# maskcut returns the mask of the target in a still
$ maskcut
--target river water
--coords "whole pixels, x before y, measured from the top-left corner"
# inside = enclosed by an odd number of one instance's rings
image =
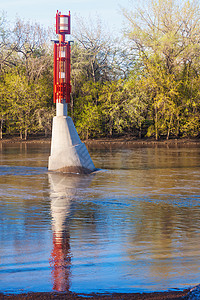
[[[79,293],[104,292],[140,292],[163,291],[174,289],[183,289],[200,283],[200,151],[199,147],[125,147],[97,149],[91,146],[89,150],[94,164],[100,170],[92,175],[65,175],[47,172],[47,165],[50,148],[50,144],[1,144],[0,150],[0,292],[18,293],[32,291],[71,291]]]

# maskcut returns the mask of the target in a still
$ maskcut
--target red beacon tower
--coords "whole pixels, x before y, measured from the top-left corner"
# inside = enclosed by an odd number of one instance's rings
[[[71,85],[70,84],[70,41],[65,41],[65,35],[70,33],[70,11],[68,15],[61,15],[61,13],[57,11],[56,18],[56,32],[59,36],[59,41],[54,41],[54,91],[53,89],[54,97],[54,103],[56,103],[56,115],[53,119],[51,147],[51,153],[49,157],[48,170],[51,171],[88,174],[96,170],[88,151],[84,143],[82,143],[77,132],[71,117],[67,115],[67,107],[70,100]]]
[[[53,91],[54,97],[54,103],[56,103],[57,109],[57,115],[66,115],[67,105],[65,109],[65,104],[70,103],[71,84],[70,83],[70,42],[65,40],[65,34],[70,34],[70,11],[68,15],[61,15],[61,13],[57,11],[56,16],[56,32],[59,36],[59,41],[54,41],[54,93]]]

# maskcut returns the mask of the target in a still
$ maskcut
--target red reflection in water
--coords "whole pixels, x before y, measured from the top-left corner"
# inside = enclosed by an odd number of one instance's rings
[[[54,232],[53,235],[53,248],[51,253],[50,264],[52,271],[51,271],[53,283],[53,290],[58,291],[65,291],[69,290],[70,286],[70,276],[71,272],[70,268],[71,264],[71,260],[70,245],[69,241],[70,237],[69,238],[69,233],[63,233],[59,235]]]

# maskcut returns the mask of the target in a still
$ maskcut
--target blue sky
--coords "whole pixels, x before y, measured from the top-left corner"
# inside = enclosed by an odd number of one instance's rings
[[[122,0],[124,1],[115,0],[52,0],[0,0],[0,11],[6,11],[7,19],[10,21],[14,20],[17,16],[25,20],[30,20],[38,22],[46,27],[54,25],[55,21],[55,16],[57,9],[63,13],[68,13],[69,9],[71,11],[72,19],[72,27],[73,25],[73,18],[76,14],[85,18],[91,17],[98,15],[109,29],[115,33],[120,30],[124,19],[120,11],[120,6],[127,8],[132,8],[135,0]]]

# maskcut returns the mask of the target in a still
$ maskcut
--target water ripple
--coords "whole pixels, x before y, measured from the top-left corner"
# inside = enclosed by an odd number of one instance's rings
[[[13,166],[4,165],[0,166],[0,176],[10,175],[15,176],[25,176],[38,175],[43,174],[47,172],[47,168],[43,167],[33,167],[17,166]]]

